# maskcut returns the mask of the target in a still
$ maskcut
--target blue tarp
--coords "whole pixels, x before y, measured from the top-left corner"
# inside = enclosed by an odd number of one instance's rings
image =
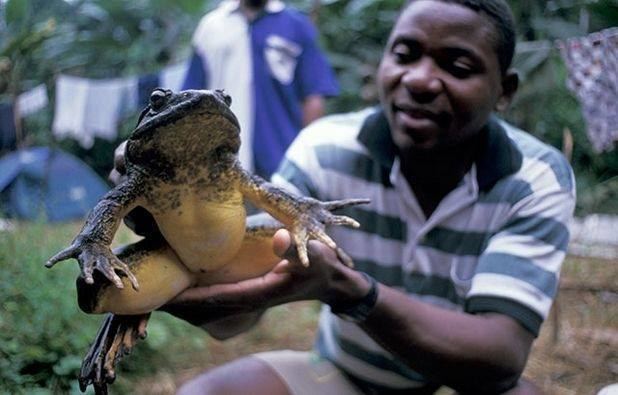
[[[31,220],[68,221],[83,218],[88,212],[109,189],[108,185],[86,164],[77,158],[63,151],[46,147],[33,147],[12,152],[0,158],[0,212],[11,218]]]

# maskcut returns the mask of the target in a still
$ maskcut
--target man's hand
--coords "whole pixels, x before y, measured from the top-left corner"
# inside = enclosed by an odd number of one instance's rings
[[[197,287],[186,290],[160,309],[207,330],[216,322],[219,333],[223,328],[218,324],[235,322],[228,317],[255,314],[259,315],[270,307],[299,300],[319,300],[326,303],[338,302],[363,297],[368,291],[369,286],[363,276],[341,263],[332,249],[317,241],[309,241],[308,250],[311,265],[305,268],[301,263],[288,231],[280,230],[275,235],[273,240],[274,252],[283,259],[269,272],[262,276],[231,284],[223,284],[204,287]],[[236,328],[231,323],[228,330],[235,332]]]

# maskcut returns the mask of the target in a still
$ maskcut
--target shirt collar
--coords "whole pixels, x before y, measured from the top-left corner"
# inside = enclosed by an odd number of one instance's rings
[[[501,124],[498,118],[492,115],[483,131],[482,146],[475,161],[476,167],[476,175],[479,189],[485,191],[491,188],[499,180],[518,171],[521,167],[523,160],[523,155],[512,140],[508,136],[506,130]],[[378,109],[367,117],[362,126],[358,137],[359,141],[367,148],[372,157],[376,159],[381,165],[388,169],[392,168],[397,152],[397,147],[393,141],[387,119],[382,109]]]

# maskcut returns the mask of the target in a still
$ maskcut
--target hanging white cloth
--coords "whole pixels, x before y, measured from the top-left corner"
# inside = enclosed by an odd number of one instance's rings
[[[598,152],[611,150],[618,139],[618,28],[610,28],[584,37],[572,38],[558,43],[562,57],[565,62],[568,71],[567,86],[576,96],[581,105],[583,115],[587,125],[587,135],[593,146]]]
[[[57,138],[71,137],[78,141],[82,147],[87,149],[92,147],[95,136],[112,141],[117,137],[117,129],[119,120],[135,107],[135,93],[137,85],[137,78],[104,79],[96,80],[64,75],[60,75],[56,81],[56,94],[55,111],[52,131]]]
[[[25,117],[34,113],[42,109],[48,105],[48,99],[47,90],[45,84],[41,84],[21,94],[17,97],[16,103],[16,107],[19,117]]]

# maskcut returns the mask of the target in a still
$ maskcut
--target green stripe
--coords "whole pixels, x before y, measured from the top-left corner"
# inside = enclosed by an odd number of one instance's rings
[[[378,369],[393,372],[410,380],[423,382],[427,381],[421,375],[407,367],[406,365],[399,361],[385,356],[368,351],[358,345],[339,336],[339,334],[333,331],[334,339],[343,352],[357,359],[364,361]],[[328,359],[333,359],[327,349],[325,339],[324,341],[322,330],[319,330],[316,340],[316,347],[321,355]]]
[[[354,268],[359,271],[365,272],[375,278],[379,282],[390,287],[403,287],[403,273],[400,265],[392,266],[382,266],[371,260],[353,259],[354,263]]]
[[[354,259],[355,269],[368,273],[379,282],[387,286],[404,288],[407,293],[425,296],[435,296],[447,300],[452,303],[458,305],[463,305],[464,300],[457,292],[455,287],[450,279],[433,275],[428,275],[417,273],[404,273],[400,266],[388,267],[382,266],[371,260],[366,260]]]
[[[530,184],[527,181],[507,179],[494,184],[496,185],[487,193],[481,192],[478,199],[479,203],[507,203],[512,205],[533,194]]]
[[[533,216],[531,217],[521,217],[513,218],[506,226],[506,230],[511,233],[527,236],[531,236],[549,245],[553,246],[558,250],[566,252],[569,238],[569,230],[564,224],[552,218],[539,217]]]
[[[400,220],[399,217],[389,216],[357,207],[346,207],[335,212],[340,215],[346,215],[358,221],[361,225],[359,229],[364,232],[377,235],[387,239],[391,239],[404,242],[407,240],[407,231],[406,223]]]
[[[339,172],[369,182],[378,183],[387,188],[393,187],[390,181],[390,169],[383,167],[379,163],[368,156],[348,149],[332,145],[320,145],[315,148],[316,154],[321,167]]]
[[[277,174],[300,190],[303,195],[318,198],[317,189],[307,174],[293,162],[286,158],[284,158],[277,171]]]
[[[557,291],[558,283],[558,278],[556,273],[544,269],[536,265],[533,261],[516,256],[502,253],[491,253],[481,256],[477,269],[477,273],[488,273],[504,275],[518,279],[532,285],[550,298],[554,297]]]
[[[426,275],[418,273],[411,273],[404,278],[404,287],[407,292],[413,294],[439,297],[457,305],[463,305],[463,299],[458,295],[454,285],[450,279],[433,275]]]
[[[501,313],[511,317],[517,321],[526,329],[532,333],[535,337],[538,336],[543,319],[538,313],[526,306],[511,300],[498,297],[480,296],[473,296],[466,303],[466,311],[470,313],[477,313],[490,312]]]
[[[491,233],[466,231],[466,232],[440,227],[436,227],[426,234],[419,244],[424,247],[432,248],[447,253],[462,256],[479,256],[484,250],[491,235]]]

